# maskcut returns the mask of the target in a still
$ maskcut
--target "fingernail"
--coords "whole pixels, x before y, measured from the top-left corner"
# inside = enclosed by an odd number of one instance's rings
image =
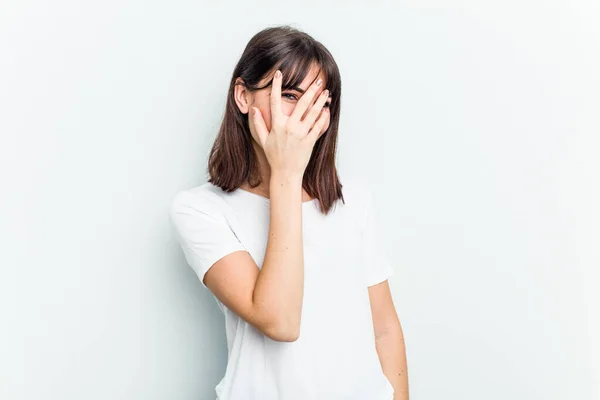
[[[281,77],[281,73],[280,70],[277,70],[275,74],[276,78],[280,78]]]
[[[321,86],[322,82],[322,80],[320,77],[317,82],[317,86]]]

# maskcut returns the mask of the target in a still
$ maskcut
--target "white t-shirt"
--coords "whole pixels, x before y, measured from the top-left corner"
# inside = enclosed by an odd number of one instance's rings
[[[303,247],[304,251],[304,294],[299,338],[294,342],[280,342],[270,339],[226,307],[214,296],[224,315],[228,349],[228,362],[225,375],[215,389],[218,400],[390,400],[393,396],[394,389],[383,373],[376,349],[368,290],[368,286],[382,282],[392,275],[393,271],[378,236],[378,225],[369,188],[360,180],[342,181],[345,204],[339,199],[327,217],[319,211],[317,198],[302,204]],[[258,266],[262,266],[267,243],[270,215],[270,199],[241,189],[228,193],[208,182],[200,186],[177,193],[171,204],[170,217],[187,261],[202,283],[206,271],[217,261],[235,251],[248,251]]]

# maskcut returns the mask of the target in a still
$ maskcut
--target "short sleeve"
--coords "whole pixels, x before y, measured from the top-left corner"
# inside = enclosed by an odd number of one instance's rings
[[[177,239],[180,244],[188,264],[195,272],[203,286],[206,287],[203,280],[206,273],[213,264],[225,256],[236,251],[247,250],[239,240],[230,226],[222,210],[213,201],[208,201],[201,196],[192,194],[187,191],[182,191],[177,194],[172,201],[169,214],[171,222],[174,226]]]
[[[363,261],[365,272],[366,285],[371,286],[382,282],[392,276],[394,272],[383,245],[379,219],[376,213],[371,192],[365,185],[364,196],[364,219],[362,239]]]

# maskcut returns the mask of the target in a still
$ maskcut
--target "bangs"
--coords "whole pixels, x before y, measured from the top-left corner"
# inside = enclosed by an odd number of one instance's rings
[[[335,69],[333,65],[329,65],[327,56],[320,54],[316,48],[307,48],[303,46],[298,46],[281,58],[283,59],[270,71],[271,78],[261,89],[271,86],[274,73],[278,68],[282,73],[282,90],[288,90],[299,87],[311,71],[313,67],[317,66],[318,70],[316,76],[323,72],[325,83],[325,88],[329,89],[331,95],[334,96],[339,89],[335,79]]]
[[[316,55],[308,55],[304,52],[297,51],[290,53],[288,57],[284,58],[278,67],[281,71],[283,75],[282,80],[282,90],[285,90],[300,86],[310,72],[313,66],[317,65],[319,69],[317,77],[322,68],[319,64]]]
[[[333,105],[338,102],[341,89],[341,84],[335,63],[328,53],[321,53],[319,48],[315,47],[307,49],[300,46],[285,56],[273,72],[278,68],[282,73],[282,90],[287,90],[299,87],[315,65],[318,69],[316,76],[322,73],[325,83],[323,87],[329,90]]]

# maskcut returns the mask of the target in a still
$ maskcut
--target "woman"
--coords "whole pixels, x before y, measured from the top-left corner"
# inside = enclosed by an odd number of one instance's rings
[[[218,400],[373,400],[408,399],[406,361],[402,331],[392,300],[387,279],[393,272],[378,239],[373,207],[368,187],[356,180],[341,184],[334,164],[340,111],[341,81],[337,65],[326,48],[307,34],[288,26],[267,28],[251,38],[234,71],[228,93],[225,115],[208,161],[209,181],[203,185],[176,193],[170,214],[187,261],[202,282],[213,294],[225,317],[228,349],[228,362],[225,375],[216,388]]]

